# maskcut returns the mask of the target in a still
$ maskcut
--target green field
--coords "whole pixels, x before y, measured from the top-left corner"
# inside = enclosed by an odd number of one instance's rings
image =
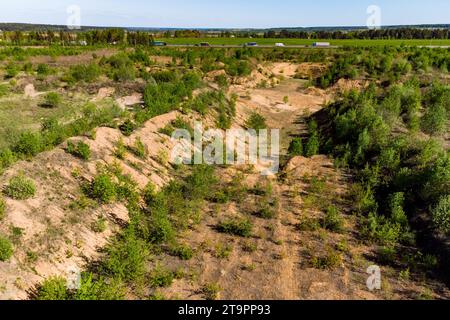
[[[260,38],[256,39],[248,38],[171,38],[169,39],[156,39],[159,41],[163,41],[173,45],[194,45],[203,42],[207,42],[212,45],[242,45],[249,42],[256,42],[260,45],[275,45],[275,43],[283,43],[286,45],[311,45],[315,42],[329,42],[335,46],[383,46],[387,45],[394,46],[406,45],[411,46],[450,46],[450,40],[373,40],[346,40],[300,39],[270,39]]]

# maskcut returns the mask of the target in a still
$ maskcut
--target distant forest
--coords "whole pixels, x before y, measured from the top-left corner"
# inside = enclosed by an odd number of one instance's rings
[[[82,41],[88,44],[107,43],[127,43],[135,45],[140,44],[144,45],[149,44],[156,38],[202,38],[206,37],[267,38],[327,39],[450,39],[450,25],[435,25],[405,26],[399,27],[389,26],[373,30],[361,27],[328,27],[306,28],[283,28],[259,30],[255,29],[201,29],[191,30],[187,29],[117,28],[83,26],[78,30],[70,30],[65,26],[10,23],[0,23],[0,41],[10,42],[16,44],[29,44],[45,42],[52,43],[56,42],[65,43],[72,43],[78,41]]]

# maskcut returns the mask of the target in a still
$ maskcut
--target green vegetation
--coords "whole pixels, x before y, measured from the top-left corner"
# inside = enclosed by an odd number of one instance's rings
[[[338,208],[334,206],[329,206],[331,207],[328,207],[326,215],[322,223],[322,225],[324,228],[334,232],[342,232],[344,227],[344,221],[340,212]]]
[[[20,174],[11,178],[8,185],[4,188],[4,193],[11,198],[17,200],[25,200],[30,198],[34,196],[36,192],[36,188],[35,184],[32,180],[28,179],[22,174]]]
[[[290,143],[290,145],[288,151],[291,156],[302,156],[304,152],[303,147],[303,143],[301,138],[294,138]]]
[[[245,218],[241,218],[243,219],[228,219],[220,223],[217,227],[218,231],[229,234],[244,237],[250,237],[252,234],[252,230],[253,226],[250,220]]]
[[[5,238],[2,236],[0,236],[0,261],[4,262],[9,260],[13,253],[13,249],[12,245],[9,240]]]
[[[266,119],[261,115],[257,113],[252,113],[246,122],[245,125],[247,128],[248,129],[252,129],[257,131],[262,130],[267,128]]]
[[[49,108],[55,108],[59,107],[62,101],[62,99],[60,95],[58,93],[54,92],[49,92],[45,97],[44,101],[43,106]]]
[[[4,218],[6,214],[6,203],[4,199],[2,198],[4,197],[0,197],[0,220],[1,222]]]
[[[449,195],[442,197],[439,201],[435,206],[436,207],[431,208],[431,212],[433,220],[434,226],[440,231],[444,233],[450,233],[450,195]]]
[[[84,160],[89,160],[91,155],[90,146],[85,143],[81,141],[79,141],[76,145],[72,142],[68,140],[66,151],[74,156]]]

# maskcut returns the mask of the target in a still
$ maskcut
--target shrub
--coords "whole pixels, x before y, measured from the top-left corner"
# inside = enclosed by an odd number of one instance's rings
[[[295,227],[300,231],[309,232],[313,232],[319,230],[320,228],[320,224],[318,220],[311,218],[303,218],[299,224]]]
[[[45,76],[50,74],[50,69],[48,65],[46,64],[39,64],[37,67],[36,71],[38,75],[43,76]]]
[[[147,150],[140,138],[136,138],[132,151],[136,156],[142,159],[145,159],[147,156]]]
[[[119,126],[120,131],[126,136],[131,136],[131,135],[134,131],[136,129],[136,125],[129,119],[127,119],[124,123]]]
[[[116,81],[127,81],[134,80],[136,76],[136,71],[132,65],[130,65],[124,66],[126,65],[120,67],[114,71],[113,78]]]
[[[129,281],[136,281],[141,279],[145,275],[146,267],[146,262],[149,254],[147,247],[149,245],[142,240],[137,238],[132,229],[129,227],[121,238],[115,240],[107,249],[107,258],[103,265],[105,270],[111,277]]]
[[[89,301],[104,300],[109,301],[120,300],[124,299],[125,295],[125,289],[120,280],[113,279],[106,281],[102,278],[95,280],[94,281],[92,273],[82,274],[80,286],[75,293],[71,294],[71,299],[75,300],[84,301]]]
[[[242,218],[244,219],[229,219],[222,222],[218,225],[218,231],[220,232],[238,236],[245,237],[250,237],[252,233],[253,226],[250,220],[248,219]]]
[[[302,156],[303,154],[303,146],[302,139],[300,138],[294,138],[291,142],[288,151],[291,156]]]
[[[447,124],[447,114],[446,110],[444,106],[440,104],[436,105],[430,106],[426,111],[421,121],[422,130],[426,133],[433,135],[440,135],[446,132]]]
[[[327,210],[327,212],[322,224],[325,229],[335,232],[342,232],[344,227],[344,222],[342,216],[337,207],[333,206],[329,206]]]
[[[316,256],[312,258],[312,264],[314,268],[318,269],[323,270],[327,269],[332,270],[336,268],[342,264],[342,258],[341,254],[333,250],[329,250],[327,254],[322,256]]]
[[[6,77],[7,79],[14,78],[19,72],[19,70],[15,64],[11,63],[7,65],[5,71],[6,69]]]
[[[102,233],[106,230],[107,226],[107,220],[103,217],[99,217],[93,224],[92,222],[91,229],[96,233]]]
[[[170,253],[173,255],[178,257],[182,260],[189,260],[193,258],[194,254],[194,253],[191,247],[187,245],[175,245],[170,248]]]
[[[382,245],[394,245],[398,243],[402,234],[402,227],[398,224],[391,221],[387,219],[383,216],[380,216],[375,213],[370,213],[365,222],[362,228],[362,234],[366,236],[369,240],[378,243]]]
[[[152,200],[149,209],[151,213],[148,225],[149,225],[149,240],[153,243],[159,244],[168,242],[172,241],[175,237],[175,231],[171,222],[168,215],[169,207],[167,196],[163,192],[159,192],[161,193],[156,194]]]
[[[43,144],[41,135],[37,133],[25,132],[20,135],[19,139],[13,148],[13,151],[19,154],[23,155],[27,157],[31,157],[36,155],[43,150]]]
[[[25,200],[30,198],[34,196],[36,192],[36,187],[33,181],[28,179],[22,175],[18,175],[10,179],[9,184],[5,189],[5,194],[10,197],[17,200]]]
[[[267,128],[266,119],[261,115],[257,113],[252,113],[246,122],[245,125],[247,128],[248,129],[253,129],[257,131],[262,130]]]
[[[218,84],[220,88],[226,88],[228,85],[228,80],[226,76],[227,75],[219,75],[217,76],[216,76],[215,80],[217,84]]]
[[[403,208],[405,199],[404,198],[404,193],[396,193],[391,196],[389,200],[390,216],[391,221],[400,225],[403,227],[408,227],[408,219],[405,212]]]
[[[434,225],[436,229],[442,232],[447,234],[450,233],[450,195],[448,195],[443,197],[439,200],[438,204],[431,209],[431,213],[433,220]]]
[[[59,107],[62,101],[62,99],[60,95],[58,93],[54,92],[50,92],[45,96],[43,106],[46,107],[51,108],[55,108]]]
[[[101,72],[100,68],[97,64],[91,63],[93,64],[85,65],[79,65],[73,66],[70,68],[69,75],[69,81],[80,82],[78,81],[92,82],[94,81],[100,76]]]
[[[305,153],[306,157],[311,157],[318,154],[319,152],[320,143],[318,135],[314,134],[313,135],[309,137],[306,147]]]
[[[201,200],[206,198],[210,194],[212,186],[218,182],[213,166],[204,165],[195,165],[192,173],[186,180],[184,188],[184,193],[186,198],[193,200]]]
[[[155,199],[157,194],[155,185],[151,182],[149,182],[146,186],[143,191],[143,198],[146,204],[150,206],[153,202]]]
[[[109,203],[115,200],[117,195],[116,186],[112,179],[110,175],[106,173],[99,173],[93,180],[90,185],[89,192],[89,196],[103,203]]]
[[[9,92],[9,88],[8,86],[4,84],[0,84],[0,98],[7,95]]]
[[[171,285],[173,281],[174,277],[173,273],[165,268],[159,265],[158,264],[152,272],[151,271],[150,280],[150,285],[154,288],[163,287],[167,287]]]
[[[1,197],[0,198],[0,221],[4,219],[6,212],[6,204],[5,200]]]
[[[219,298],[220,292],[222,289],[219,284],[215,283],[208,283],[210,284],[205,284],[201,290],[204,295],[205,299],[210,301],[215,300],[216,300]]]
[[[39,300],[49,301],[52,300],[68,300],[69,296],[67,290],[67,281],[62,277],[51,277],[43,282],[38,289],[36,299]]]
[[[0,261],[6,262],[5,261],[9,260],[13,253],[13,249],[12,245],[9,240],[1,236],[0,237]]]
[[[219,259],[228,259],[233,251],[233,246],[229,244],[218,243],[215,248],[214,256]]]
[[[264,219],[273,219],[276,215],[276,210],[269,204],[265,203],[262,207],[257,213],[257,216]]]
[[[69,141],[67,144],[67,152],[81,159],[85,160],[89,160],[91,153],[89,145],[81,141],[80,140],[76,146],[73,142]]]
[[[127,152],[127,149],[124,143],[123,139],[119,139],[116,143],[116,148],[114,152],[114,155],[119,159],[124,160]]]

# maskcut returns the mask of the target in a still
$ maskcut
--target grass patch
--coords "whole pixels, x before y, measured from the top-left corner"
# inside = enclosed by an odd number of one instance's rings
[[[33,197],[36,192],[36,188],[35,183],[31,180],[22,175],[18,175],[10,179],[9,184],[5,187],[4,191],[5,195],[6,195],[13,199],[18,200],[26,200]]]
[[[220,223],[217,228],[219,232],[244,237],[250,237],[252,234],[253,225],[249,219],[245,218],[235,218],[233,219],[228,219]]]
[[[86,161],[90,159],[91,153],[89,145],[81,141],[79,141],[75,146],[74,142],[68,141],[66,151],[74,156]]]

